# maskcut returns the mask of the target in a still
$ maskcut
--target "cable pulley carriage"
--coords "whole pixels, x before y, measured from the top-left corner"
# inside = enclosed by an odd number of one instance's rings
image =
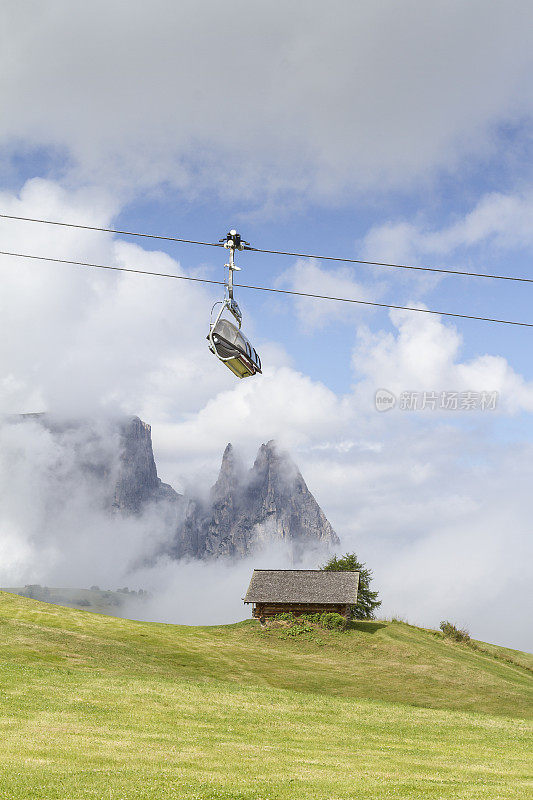
[[[242,313],[234,297],[233,276],[234,271],[239,271],[240,267],[235,264],[235,250],[243,250],[247,244],[235,230],[231,230],[224,239],[220,240],[229,251],[229,260],[227,264],[228,276],[224,300],[215,302],[212,309],[208,338],[210,351],[239,378],[249,377],[261,372],[261,361],[256,351],[241,330],[242,318]],[[228,318],[226,314],[231,314],[235,322]]]

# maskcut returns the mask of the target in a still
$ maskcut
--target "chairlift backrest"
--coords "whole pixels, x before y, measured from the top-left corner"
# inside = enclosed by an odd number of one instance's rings
[[[245,338],[239,330],[231,321],[221,318],[216,324],[214,331],[215,332],[233,345],[240,345]]]
[[[224,318],[219,318],[213,325],[208,337],[212,343],[211,350],[235,372],[230,362],[236,359],[241,361],[245,373],[238,376],[243,377],[261,372],[261,362],[255,350],[239,328],[229,320]]]

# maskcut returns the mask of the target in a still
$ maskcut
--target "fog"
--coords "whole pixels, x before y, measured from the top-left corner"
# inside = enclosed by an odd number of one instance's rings
[[[37,583],[59,586],[87,587],[92,584],[115,587],[123,585],[133,570],[164,545],[169,534],[165,509],[150,506],[138,518],[115,513],[112,508],[114,488],[119,471],[119,445],[117,429],[114,420],[98,417],[55,436],[37,420],[7,421],[0,425],[0,483],[1,553],[0,580],[3,586]],[[106,470],[106,475],[100,474],[100,466]]]
[[[295,565],[291,548],[280,543],[276,544],[272,542],[241,560],[185,561],[175,562],[162,560],[154,567],[137,570],[132,576],[133,580],[148,588],[152,596],[140,607],[137,603],[132,610],[133,618],[192,625],[221,624],[238,621],[251,616],[251,607],[242,604],[252,573],[253,569],[315,568],[324,561],[325,551],[306,552]],[[124,613],[128,614],[127,605]]]

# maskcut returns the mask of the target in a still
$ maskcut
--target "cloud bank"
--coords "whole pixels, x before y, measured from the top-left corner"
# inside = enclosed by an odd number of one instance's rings
[[[269,2],[238,0],[170,3],[166,0],[78,3],[57,0],[46,4],[3,3],[0,82],[3,111],[0,138],[6,154],[36,150],[61,159],[63,175],[129,192],[169,184],[186,191],[189,197],[213,192],[261,204],[276,195],[325,202],[368,190],[379,193],[426,181],[440,171],[453,172],[465,158],[487,160],[503,153],[507,131],[519,131],[532,114],[530,34],[533,12],[527,0],[418,3],[413,0],[361,4],[335,0],[326,15],[322,2],[285,2],[282,13]]]

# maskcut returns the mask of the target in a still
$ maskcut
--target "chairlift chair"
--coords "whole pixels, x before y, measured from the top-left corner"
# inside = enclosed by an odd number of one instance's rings
[[[210,351],[239,378],[250,377],[261,372],[261,361],[256,351],[241,330],[242,314],[238,305],[233,296],[233,271],[241,269],[234,264],[234,249],[242,250],[246,244],[235,230],[231,230],[223,241],[225,247],[230,250],[229,264],[224,265],[229,268],[229,276],[226,285],[226,295],[224,300],[216,302],[212,309],[209,332],[207,337]],[[222,315],[227,311],[234,317],[236,324]],[[215,314],[216,307],[220,305],[220,310]]]

